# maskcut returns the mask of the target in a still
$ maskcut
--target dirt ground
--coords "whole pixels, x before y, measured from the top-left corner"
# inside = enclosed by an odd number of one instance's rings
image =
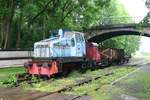
[[[19,88],[0,88],[0,100],[91,100],[89,96],[84,96],[68,95],[59,93],[55,93],[51,95],[47,95],[50,94],[46,92],[32,91],[25,91]]]

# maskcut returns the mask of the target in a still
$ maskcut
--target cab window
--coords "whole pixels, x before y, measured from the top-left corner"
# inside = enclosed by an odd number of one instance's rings
[[[73,37],[71,40],[71,46],[74,47],[75,46],[75,42]]]
[[[84,40],[84,39],[82,35],[80,33],[76,33],[76,35],[75,35],[77,43],[85,41]]]

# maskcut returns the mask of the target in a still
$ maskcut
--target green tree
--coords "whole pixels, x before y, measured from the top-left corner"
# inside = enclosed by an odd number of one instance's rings
[[[130,55],[135,52],[135,51],[139,49],[140,41],[140,37],[138,36],[118,36],[120,37],[115,37],[104,41],[101,43],[99,44],[101,44],[100,47],[105,48],[119,48],[124,49],[126,53]],[[107,19],[103,18],[102,23],[103,24],[117,24],[124,23],[122,24],[129,23],[131,20],[129,15],[126,11],[124,7],[115,0],[112,0],[110,5],[109,8],[105,9],[104,16],[105,14],[106,18]],[[114,6],[115,5],[117,6]]]
[[[101,43],[100,47],[105,48],[119,48],[124,49],[127,54],[130,55],[133,53],[134,53],[139,49],[140,41],[140,36],[119,36],[117,37],[116,37],[106,40]]]
[[[93,25],[95,22],[101,8],[104,8],[104,6],[109,4],[109,0],[101,0],[103,1],[95,0],[0,0],[0,47],[4,49],[9,48],[27,48],[32,47],[34,42],[42,39],[46,37],[48,37],[50,29],[51,30],[52,30],[60,28],[67,28],[75,30],[82,30],[82,27],[87,27]],[[99,2],[99,5],[95,5],[98,4]]]
[[[43,39],[49,37],[49,31],[54,30],[60,28],[67,28],[73,30],[82,31],[84,27],[85,28],[88,28],[102,23],[103,24],[108,23],[108,24],[121,22],[122,20],[127,22],[129,20],[125,19],[119,20],[110,19],[105,22],[105,18],[114,17],[124,16],[124,18],[127,14],[124,10],[124,9],[121,4],[116,3],[119,1],[115,0],[0,0],[0,48],[6,49],[7,48],[28,48],[33,47],[33,43],[35,42]]]

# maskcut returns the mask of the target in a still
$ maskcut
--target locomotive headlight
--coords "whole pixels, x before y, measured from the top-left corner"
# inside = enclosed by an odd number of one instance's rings
[[[48,67],[48,63],[43,63],[42,67]]]
[[[43,65],[41,63],[37,63],[37,66],[40,67]]]
[[[46,63],[46,62],[42,64],[42,67],[51,67],[51,64],[50,63]]]

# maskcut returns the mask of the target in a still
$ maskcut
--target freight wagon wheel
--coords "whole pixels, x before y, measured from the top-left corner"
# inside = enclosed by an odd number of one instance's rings
[[[94,67],[93,64],[94,66],[93,61],[88,61],[87,67],[88,66],[90,68]]]
[[[121,60],[119,60],[115,63],[118,65],[121,65]]]
[[[126,62],[127,64],[129,61],[129,59],[127,59]]]
[[[103,59],[102,62],[102,67],[106,67],[110,65],[111,62],[109,62],[109,59]]]

